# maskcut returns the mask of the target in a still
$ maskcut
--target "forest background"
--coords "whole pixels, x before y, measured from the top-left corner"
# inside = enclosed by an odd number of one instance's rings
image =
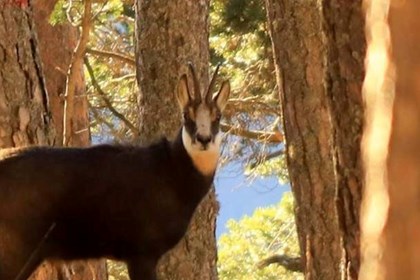
[[[292,279],[304,277],[310,279],[400,279],[419,279],[418,241],[414,236],[420,231],[418,197],[420,148],[418,81],[420,56],[416,47],[420,41],[416,31],[420,25],[415,12],[420,7],[414,2],[379,0],[351,1],[234,0],[116,1],[52,1],[0,0],[0,148],[28,145],[85,146],[93,143],[110,142],[147,144],[164,135],[171,137],[179,125],[179,113],[172,94],[175,83],[189,60],[195,64],[204,87],[207,83],[210,71],[218,62],[223,64],[222,76],[231,80],[234,89],[221,127],[226,134],[221,170],[245,175],[253,182],[259,177],[268,177],[283,184],[289,181],[293,195],[286,193],[278,204],[255,211],[252,216],[227,223],[228,230],[217,242],[214,235],[219,207],[214,188],[199,207],[187,234],[177,247],[163,258],[158,269],[161,279]],[[32,279],[124,279],[126,275],[122,264],[100,260],[67,264],[45,263]]]

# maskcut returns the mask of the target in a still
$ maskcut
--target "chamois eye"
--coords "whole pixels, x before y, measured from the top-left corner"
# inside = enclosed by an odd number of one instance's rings
[[[188,112],[183,112],[183,119],[186,120],[190,117],[189,116]]]
[[[217,113],[216,116],[216,121],[220,121],[221,117],[221,113]]]

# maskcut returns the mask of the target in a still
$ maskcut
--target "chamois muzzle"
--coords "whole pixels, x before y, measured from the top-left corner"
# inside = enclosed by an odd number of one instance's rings
[[[201,143],[202,146],[202,150],[207,150],[208,146],[208,144],[212,141],[212,137],[210,136],[203,136],[199,134],[196,135],[196,140],[200,143]]]

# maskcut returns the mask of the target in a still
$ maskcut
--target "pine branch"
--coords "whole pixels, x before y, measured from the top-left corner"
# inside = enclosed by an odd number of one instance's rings
[[[238,127],[234,127],[224,123],[220,124],[221,131],[229,133],[233,135],[239,136],[264,142],[273,143],[282,143],[284,140],[283,134],[278,131],[272,132],[262,131],[258,131],[246,130]]]
[[[107,108],[129,128],[135,136],[136,138],[139,133],[139,130],[122,114],[118,112],[112,104],[112,103],[107,97],[107,95],[102,89],[95,78],[93,70],[87,58],[85,58],[84,61],[91,80],[92,84],[104,102]]]
[[[85,50],[87,51],[86,52],[93,55],[111,58],[114,58],[122,61],[123,62],[135,67],[136,65],[135,59],[131,57],[119,53],[106,51],[89,48]]]
[[[304,271],[302,263],[300,257],[292,257],[285,255],[273,255],[261,261],[257,264],[257,268],[262,269],[272,264],[277,264],[282,266],[286,269],[290,271],[297,272],[302,272]]]

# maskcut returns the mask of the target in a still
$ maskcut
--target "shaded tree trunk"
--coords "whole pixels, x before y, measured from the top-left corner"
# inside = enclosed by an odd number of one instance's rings
[[[367,18],[371,18],[369,52],[368,60],[375,61],[375,58],[382,58],[374,65],[367,64],[373,75],[367,76],[365,97],[371,118],[366,122],[372,127],[364,136],[364,149],[366,149],[365,163],[367,172],[366,198],[364,198],[363,233],[363,245],[362,250],[364,258],[362,269],[362,279],[409,279],[420,279],[420,244],[419,240],[420,224],[420,206],[419,202],[420,192],[420,128],[419,124],[420,116],[420,55],[418,47],[420,43],[420,19],[418,15],[420,5],[419,1],[384,1],[367,1]],[[387,16],[389,11],[389,30]],[[369,87],[371,83],[377,86]],[[391,50],[393,57],[389,55]],[[388,12],[389,3],[391,6]]]
[[[364,19],[361,7],[361,1],[312,1],[266,0],[269,29],[272,40],[276,69],[276,78],[279,86],[287,153],[287,159],[292,189],[296,200],[296,220],[300,246],[307,279],[357,279],[359,264],[359,213],[362,185],[362,175],[360,161],[360,138],[362,130],[363,115],[361,89],[364,72],[363,61],[365,52]]]
[[[419,47],[420,43],[420,19],[418,15],[420,8],[420,1],[405,1],[390,7],[390,27],[393,53],[396,71],[395,98],[393,112],[393,119],[388,161],[389,179],[389,194],[390,204],[387,223],[384,232],[385,236],[384,264],[386,268],[386,279],[420,279],[420,242],[419,238],[420,228],[420,146],[420,57]]]
[[[66,37],[71,29],[62,26],[52,27],[47,23],[48,17],[53,7],[54,3],[36,3],[35,25],[32,18],[31,7],[26,7],[25,1],[10,2],[0,2],[0,44],[1,48],[0,67],[0,148],[30,145],[50,145],[57,143],[56,132],[60,133],[60,129],[54,130],[56,124],[63,123],[59,119],[62,112],[58,101],[50,108],[49,96],[56,101],[61,88],[65,86],[65,73],[59,73],[58,67],[63,67],[69,63],[66,46],[71,45],[71,38]],[[106,279],[106,270],[104,264],[98,264],[92,261],[87,266],[80,263],[75,263],[71,265],[54,265],[46,263],[33,275],[32,279]],[[89,145],[89,138],[83,137],[76,145]],[[38,53],[38,41],[35,34],[39,30],[41,57]],[[87,106],[79,112],[79,117],[87,114]],[[40,59],[46,67],[42,69]],[[46,81],[43,72],[46,68]],[[84,125],[88,126],[87,117]]]
[[[149,143],[165,135],[171,138],[177,133],[181,123],[181,119],[174,93],[175,86],[181,74],[186,72],[186,66],[187,60],[193,62],[203,87],[207,86],[208,80],[209,47],[208,43],[209,29],[209,0],[200,1],[190,0],[186,1],[182,0],[170,1],[163,0],[155,1],[137,0],[136,5],[137,21],[136,26],[137,50],[136,48],[137,76],[140,90],[139,99],[139,131],[139,139],[141,143]],[[214,187],[209,194],[201,204],[193,219],[187,234],[174,250],[161,259],[159,270],[159,279],[197,279],[204,280],[217,278],[216,263],[215,221],[218,210],[218,204],[215,198]]]

